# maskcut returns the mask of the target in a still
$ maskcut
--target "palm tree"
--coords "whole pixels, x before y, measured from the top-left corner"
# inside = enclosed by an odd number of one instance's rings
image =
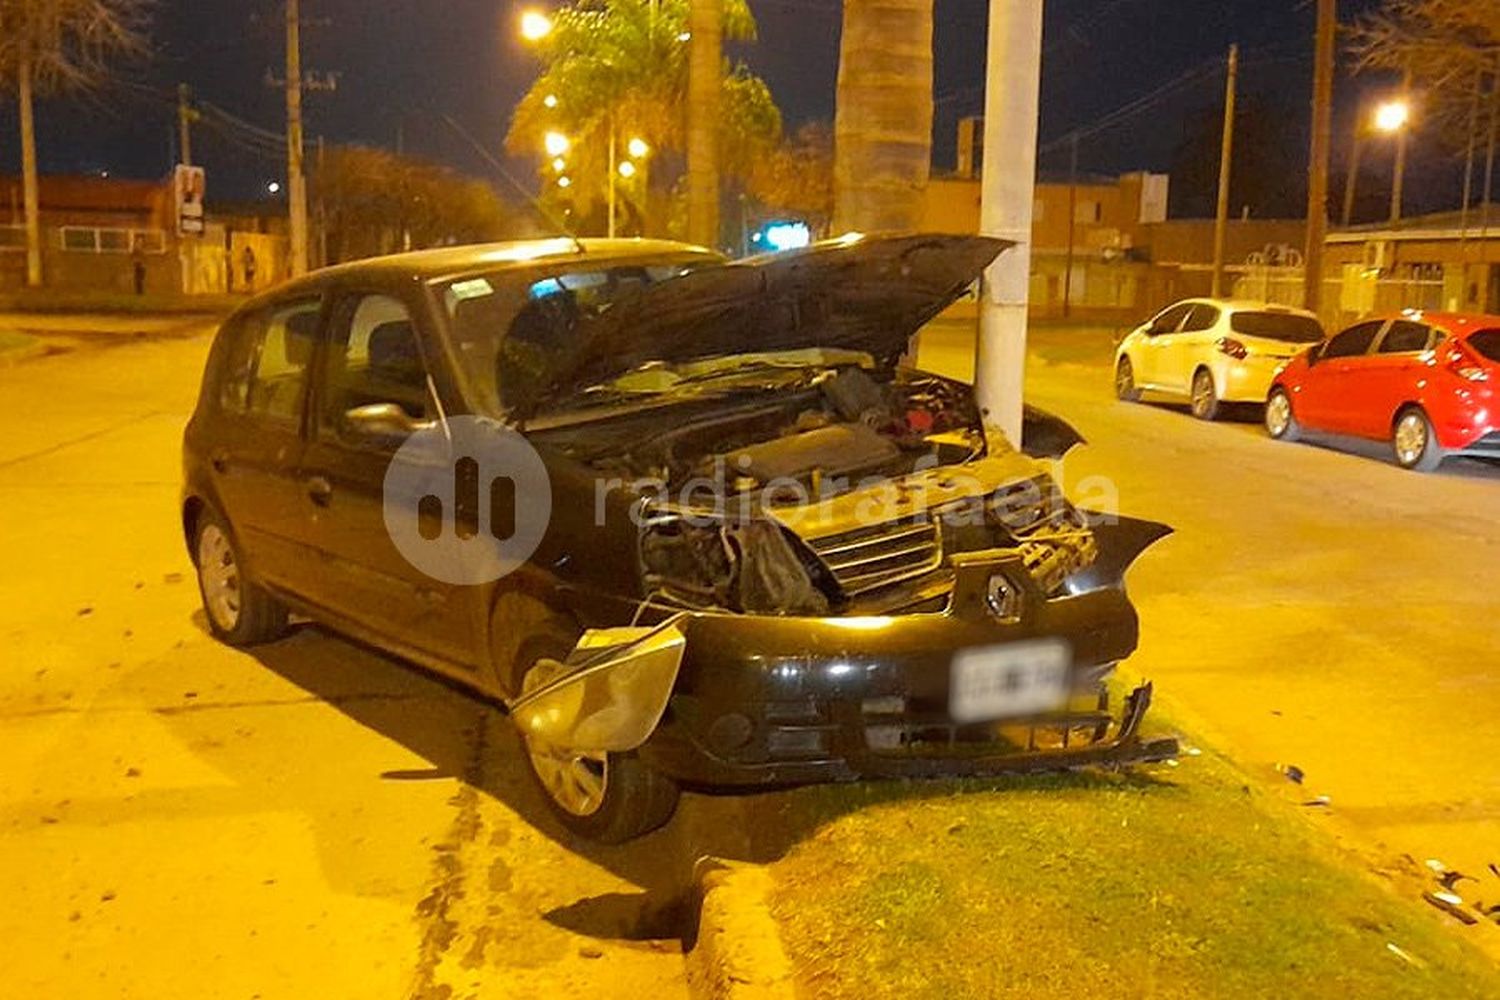
[[[723,0],[690,0],[689,26],[690,40],[687,116],[687,237],[692,242],[713,248],[719,241],[719,182],[718,123],[722,56]]]
[[[933,109],[932,0],[845,0],[835,123],[834,232],[910,230],[919,226],[922,194],[930,173]]]
[[[108,78],[108,61],[115,56],[145,51],[144,22],[150,0],[0,0],[0,87],[13,87],[17,95],[22,153],[23,191],[27,246],[26,284],[33,288],[43,283],[39,191],[33,104],[38,93],[47,94],[93,87]]]

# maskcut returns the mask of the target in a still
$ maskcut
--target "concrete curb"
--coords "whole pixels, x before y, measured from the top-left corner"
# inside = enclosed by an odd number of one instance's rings
[[[691,948],[686,957],[688,984],[693,996],[707,1000],[790,1000],[795,996],[791,965],[783,949],[776,924],[769,909],[769,896],[775,884],[768,870],[762,866],[729,862],[706,856],[696,863],[693,880],[698,922]]]

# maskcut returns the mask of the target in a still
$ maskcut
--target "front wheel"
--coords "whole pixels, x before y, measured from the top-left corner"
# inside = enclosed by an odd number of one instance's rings
[[[1207,369],[1198,369],[1193,378],[1191,396],[1191,412],[1196,418],[1206,421],[1216,420],[1220,410],[1220,405],[1212,375]]]
[[[602,843],[620,843],[643,835],[665,824],[675,811],[680,789],[672,779],[652,769],[633,753],[592,753],[557,746],[521,733],[530,771],[555,816],[572,833]],[[542,655],[524,675],[522,694],[534,691],[562,675],[566,669],[556,656]]]
[[[1297,442],[1301,436],[1301,428],[1294,414],[1290,397],[1284,389],[1278,387],[1271,392],[1265,408],[1264,418],[1266,430],[1273,439],[1289,442]]]
[[[1393,430],[1392,446],[1395,459],[1400,466],[1406,469],[1419,472],[1432,472],[1439,466],[1443,458],[1441,448],[1436,439],[1429,419],[1420,407],[1413,406],[1403,411],[1398,417]]]
[[[1115,382],[1116,395],[1119,400],[1129,402],[1136,402],[1140,400],[1141,394],[1135,383],[1132,363],[1128,357],[1123,356],[1118,360]]]

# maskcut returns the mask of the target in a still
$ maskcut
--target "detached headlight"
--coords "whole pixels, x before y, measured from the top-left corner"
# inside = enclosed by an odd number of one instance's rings
[[[644,591],[664,594],[679,603],[694,607],[715,607],[756,614],[824,614],[829,608],[828,596],[814,583],[811,557],[804,558],[779,525],[765,519],[731,522],[699,516],[671,514],[653,518],[643,528],[640,550]]]

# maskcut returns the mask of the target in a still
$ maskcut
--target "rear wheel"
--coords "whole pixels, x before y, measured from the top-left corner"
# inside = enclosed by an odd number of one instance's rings
[[[274,640],[285,633],[288,621],[288,610],[265,590],[245,577],[241,555],[225,522],[213,510],[205,509],[199,516],[194,527],[194,554],[201,597],[211,632],[221,640],[235,646],[247,646]]]
[[[1270,395],[1265,408],[1264,418],[1266,430],[1272,438],[1282,441],[1295,442],[1301,438],[1301,429],[1294,414],[1290,397],[1283,388],[1274,388]]]
[[[1429,419],[1421,407],[1411,406],[1399,414],[1393,428],[1392,446],[1395,459],[1403,468],[1420,472],[1432,472],[1439,466],[1443,458],[1441,448],[1436,439]]]
[[[1115,387],[1117,398],[1127,402],[1136,402],[1140,400],[1141,394],[1135,383],[1132,363],[1128,357],[1122,356],[1118,361],[1115,380]]]
[[[638,837],[667,823],[676,807],[680,791],[673,780],[649,767],[634,753],[591,753],[557,746],[521,733],[530,772],[558,820],[573,833],[602,843],[618,843]],[[522,694],[530,693],[561,676],[567,669],[561,661],[567,649],[541,649],[522,679]]]
[[[1191,413],[1200,420],[1211,421],[1216,419],[1220,410],[1220,405],[1212,375],[1207,369],[1200,368],[1193,376],[1191,395]]]

